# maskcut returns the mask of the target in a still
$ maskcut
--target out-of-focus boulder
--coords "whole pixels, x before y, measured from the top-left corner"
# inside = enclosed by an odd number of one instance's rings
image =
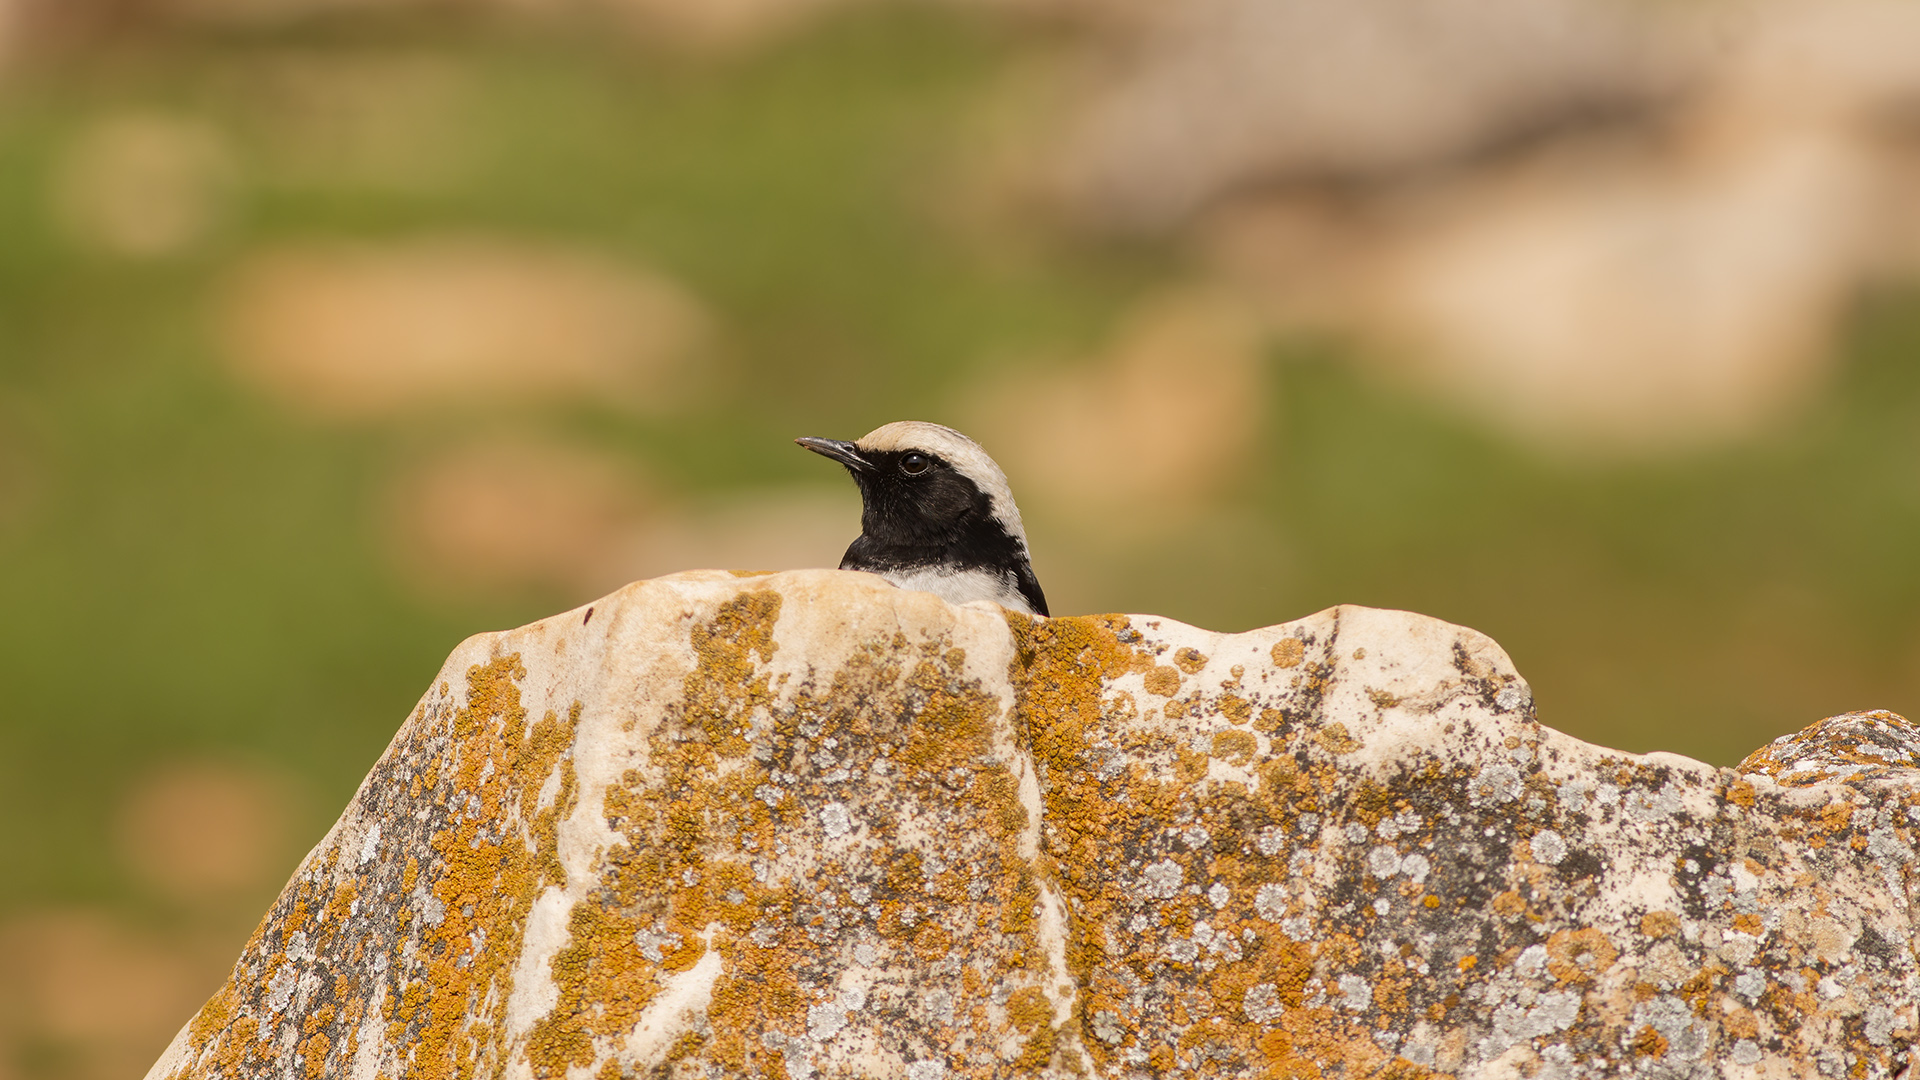
[[[1277,319],[1342,330],[1359,343],[1368,365],[1544,448],[1606,454],[1642,454],[1709,445],[1752,434],[1817,397],[1835,361],[1834,337],[1865,273],[1880,262],[1886,183],[1871,152],[1853,140],[1817,130],[1757,140],[1712,141],[1657,159],[1615,146],[1590,146],[1414,194],[1345,222],[1321,223],[1315,255],[1289,250],[1291,221],[1256,207],[1225,215],[1210,228],[1218,267],[1262,296]]]
[[[1135,304],[1097,356],[1050,371],[1033,364],[1018,364],[975,387],[967,423],[1041,500],[1099,520],[1099,530],[1110,535],[1163,529],[1194,503],[1231,488],[1257,454],[1254,448],[1269,397],[1265,362],[1266,330],[1255,311],[1230,297],[1191,293],[1150,297]],[[1161,513],[1142,515],[1125,511],[1150,501]]]
[[[1458,158],[1563,125],[1646,105],[1666,90],[1673,77],[1657,48],[1663,42],[1622,6],[1585,0],[1368,0],[1331,4],[1300,0],[1203,0],[1163,7],[1159,18],[1131,18],[1127,47],[1113,60],[1058,144],[1060,192],[1081,215],[1127,228],[1154,228],[1178,221],[1225,192],[1272,182],[1375,178]]]
[[[1920,266],[1920,144],[1912,119],[1920,110],[1920,8],[1893,0],[1723,0],[1687,5],[1630,5],[1593,0],[1310,3],[1293,0],[1196,0],[1144,18],[1132,4],[1115,5],[1120,47],[1103,51],[1036,142],[1042,186],[1073,221],[1113,232],[1190,233],[1214,275],[1248,291],[1280,326],[1340,332],[1377,368],[1546,449],[1607,454],[1663,453],[1753,436],[1815,398],[1832,371],[1840,325],[1865,285]]]
[[[1484,635],[1408,613],[1344,607],[1243,635],[1215,634],[1147,615],[1026,619],[981,603],[959,607],[861,575],[809,571],[767,577],[701,571],[640,583],[577,611],[461,644],[335,827],[297,872],[219,991],[155,1065],[149,1077],[459,1076],[1134,1077],[1901,1075],[1920,1027],[1912,912],[1920,774],[1887,761],[1803,785],[1663,754],[1627,755],[1582,743],[1538,724],[1529,688]],[[1911,740],[1906,722],[1882,713],[1873,722]]]
[[[319,244],[268,251],[242,263],[221,295],[216,316],[233,373],[300,412],[323,418],[360,419],[456,403],[587,397],[643,408],[660,408],[713,328],[705,308],[678,284],[648,269],[591,252],[492,237],[435,236],[389,245]]]

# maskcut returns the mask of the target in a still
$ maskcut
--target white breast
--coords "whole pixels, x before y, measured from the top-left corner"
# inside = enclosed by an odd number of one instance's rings
[[[1034,611],[1017,587],[1014,576],[1010,573],[997,574],[983,570],[953,571],[930,568],[888,573],[881,575],[900,588],[931,593],[953,604],[961,604],[981,600],[990,601],[1008,609],[1031,615]]]

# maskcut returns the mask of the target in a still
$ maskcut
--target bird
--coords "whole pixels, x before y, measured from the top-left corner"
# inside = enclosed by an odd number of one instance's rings
[[[1027,540],[1020,514],[1003,471],[974,440],[948,427],[920,421],[897,421],[880,427],[853,442],[809,436],[796,439],[796,444],[843,464],[862,493],[862,533],[848,548],[838,568],[874,573],[905,589],[929,592],[955,604],[986,600],[1013,611],[1045,617],[1049,614],[1045,596],[1031,566]]]

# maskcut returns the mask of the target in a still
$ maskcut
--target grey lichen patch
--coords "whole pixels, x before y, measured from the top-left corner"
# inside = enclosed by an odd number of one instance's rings
[[[1041,620],[949,605],[857,575],[810,572],[748,577],[702,572],[640,584],[595,604],[606,618],[564,618],[465,643],[342,818],[268,915],[226,986],[177,1037],[155,1076],[953,1077],[1734,1076],[1894,1077],[1909,1068],[1920,1021],[1913,924],[1920,803],[1909,724],[1887,713],[1838,717],[1760,751],[1736,773],[1671,756],[1610,753],[1541,727],[1524,684],[1495,645],[1470,631],[1401,613],[1343,607],[1272,629],[1231,636],[1122,615]]]

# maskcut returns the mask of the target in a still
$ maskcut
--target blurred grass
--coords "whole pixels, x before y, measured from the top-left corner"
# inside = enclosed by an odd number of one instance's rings
[[[938,212],[976,98],[1029,47],[951,13],[896,10],[841,17],[761,56],[701,64],[587,34],[532,36],[395,21],[272,35],[134,41],[27,74],[0,95],[0,476],[10,454],[22,508],[0,517],[0,913],[46,903],[150,904],[106,852],[116,796],[151,761],[195,754],[272,762],[311,787],[307,840],[317,839],[459,638],[539,617],[585,597],[544,594],[433,606],[403,587],[377,549],[374,504],[391,465],[410,448],[481,427],[551,428],[633,456],[685,491],[841,481],[787,444],[796,433],[855,435],[889,418],[947,416],[952,396],[998,357],[1086,350],[1132,300],[1181,275],[1176,253],[1056,243],[1036,257],[998,258]],[[1535,687],[1542,720],[1582,737],[1632,750],[1669,749],[1727,765],[1769,738],[1849,707],[1920,708],[1920,368],[1920,298],[1895,293],[1862,308],[1836,391],[1764,442],[1678,461],[1605,467],[1541,461],[1416,398],[1356,375],[1333,348],[1302,342],[1277,349],[1264,445],[1223,505],[1152,541],[1100,546],[1043,506],[1027,506],[1044,581],[1049,559],[1084,563],[1098,590],[1061,598],[1060,608],[1148,611],[1223,630],[1268,625],[1341,601],[1413,609],[1485,630],[1506,647]],[[597,406],[451,411],[333,428],[295,419],[228,380],[211,349],[204,302],[236,254],[287,239],[400,236],[454,228],[576,240],[662,268],[709,302],[728,327],[711,398],[654,419]],[[73,134],[99,115],[154,107],[203,117],[234,137],[244,182],[230,219],[204,248],[144,264],[92,254],[62,238],[47,213],[50,170]],[[335,181],[286,167],[256,89],[260,65],[282,54],[359,56],[371,51],[429,58],[456,74],[460,166],[420,185]]]

